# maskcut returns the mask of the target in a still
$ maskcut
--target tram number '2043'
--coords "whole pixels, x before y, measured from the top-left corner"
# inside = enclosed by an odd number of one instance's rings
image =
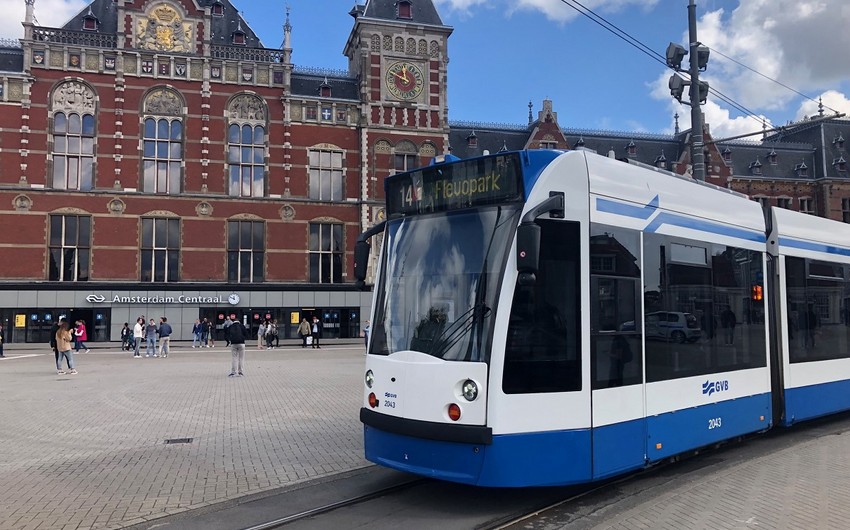
[[[708,428],[709,430],[721,428],[722,424],[722,420],[721,416],[716,418],[710,418],[708,421]]]
[[[396,404],[395,399],[397,399],[397,394],[388,392],[386,392],[384,396],[385,398],[389,398],[384,400],[384,407],[389,408],[395,408]]]

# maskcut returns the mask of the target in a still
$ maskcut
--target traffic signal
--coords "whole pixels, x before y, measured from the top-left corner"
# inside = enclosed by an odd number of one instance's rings
[[[709,91],[709,84],[704,81],[699,81],[698,103],[702,104],[706,102]],[[688,93],[692,95],[691,91],[694,89],[692,84]]]
[[[751,297],[753,301],[763,301],[763,286],[759,284],[752,285],[751,293]]]
[[[668,86],[671,94],[677,101],[682,102],[682,96],[684,91],[684,87],[690,85],[690,82],[683,79],[677,74],[673,74],[670,78],[668,82]]]
[[[708,47],[704,46],[697,46],[697,66],[700,71],[705,71],[707,68],[707,64],[709,59],[710,51]]]
[[[681,70],[681,64],[685,56],[689,52],[682,46],[671,42],[668,46],[666,52],[666,62],[667,66],[673,68],[677,71]]]

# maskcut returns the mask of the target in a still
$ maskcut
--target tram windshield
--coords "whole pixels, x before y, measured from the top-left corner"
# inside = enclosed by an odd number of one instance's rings
[[[521,205],[516,205],[494,206],[398,219],[388,222],[386,233],[384,266],[376,296],[376,313],[372,328],[371,354],[385,355],[404,350],[419,351],[445,360],[466,361],[488,361],[496,301],[508,248],[517,225]]]

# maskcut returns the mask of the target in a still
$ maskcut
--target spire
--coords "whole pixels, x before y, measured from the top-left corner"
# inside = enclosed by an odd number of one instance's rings
[[[824,114],[824,106],[822,102],[822,98],[820,96],[818,102],[818,113],[821,118]]]
[[[675,125],[674,134],[677,135],[680,133],[679,120],[679,116],[677,112],[674,115],[674,119]]]
[[[533,104],[531,100],[529,100],[528,107],[528,125],[530,126],[533,122],[533,113],[532,115]]]
[[[35,0],[25,0],[26,8],[25,20],[24,23],[29,24],[34,24],[34,6]]]
[[[286,8],[286,14],[285,23],[283,27],[284,31],[284,39],[281,48],[284,49],[289,49],[291,46],[291,35],[292,27],[290,21],[290,7],[287,3]]]

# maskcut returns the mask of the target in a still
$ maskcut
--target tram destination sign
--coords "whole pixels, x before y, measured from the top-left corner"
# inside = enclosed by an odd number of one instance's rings
[[[386,181],[387,213],[388,217],[420,214],[521,201],[522,197],[521,181],[522,175],[520,159],[518,153],[511,153],[431,166],[407,173],[389,177]]]

